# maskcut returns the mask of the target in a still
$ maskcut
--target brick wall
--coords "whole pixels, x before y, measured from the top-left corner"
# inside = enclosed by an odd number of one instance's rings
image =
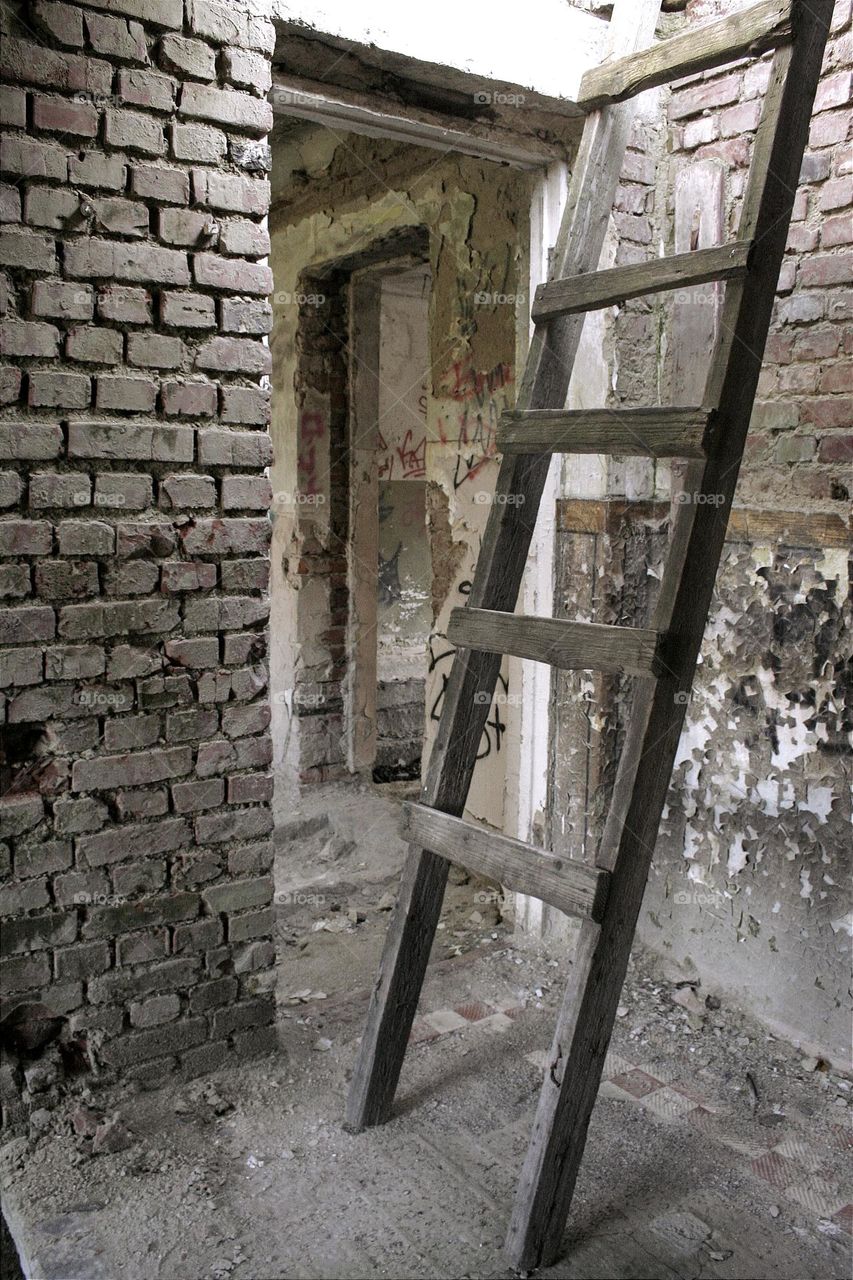
[[[267,333],[270,326],[266,171],[272,24],[243,6],[179,0],[89,0],[83,5],[36,0],[4,10],[0,64],[3,135],[0,157],[0,339],[5,360],[0,381],[0,539],[2,719],[2,983],[7,1005],[42,1003],[65,1019],[63,1035],[87,1038],[105,1065],[155,1078],[176,1066],[198,1071],[237,1051],[271,1043],[271,777],[265,666],[269,527]]]
[[[853,459],[853,362],[851,242],[853,238],[853,172],[851,94],[853,51],[850,0],[837,0],[796,201],[738,497],[738,503],[845,511],[850,498],[850,464]],[[684,83],[669,101],[671,168],[711,158],[726,168],[727,236],[733,238],[770,60],[765,59]],[[726,7],[700,0],[690,6],[689,17],[707,17]]]

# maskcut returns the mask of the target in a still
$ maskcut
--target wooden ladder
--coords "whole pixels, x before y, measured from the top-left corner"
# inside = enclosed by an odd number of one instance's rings
[[[551,1263],[559,1251],[619,999],[712,595],[753,405],[834,0],[765,0],[739,13],[650,46],[660,0],[617,0],[612,23],[613,57],[583,78],[579,103],[588,112],[548,282],[537,289],[533,308],[534,332],[515,411],[504,416],[497,437],[503,461],[467,607],[452,612],[448,634],[457,647],[419,805],[406,806],[404,822],[411,844],[372,999],[347,1104],[347,1127],[353,1132],[388,1119],[436,928],[451,860],[581,918],[580,932],[505,1243],[509,1262],[521,1271]],[[461,820],[503,653],[564,667],[628,673],[637,678],[608,819],[594,865],[568,860]],[[643,90],[775,49],[735,243],[607,270],[597,270],[632,118],[632,97]],[[688,459],[652,628],[640,629],[521,616],[513,614],[552,453],[607,453]],[[632,297],[724,279],[728,285],[702,404],[694,408],[567,411],[564,407],[585,313]]]

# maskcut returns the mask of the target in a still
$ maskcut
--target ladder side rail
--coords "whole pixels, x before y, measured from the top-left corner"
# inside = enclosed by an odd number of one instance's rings
[[[441,909],[449,867],[447,860],[412,846],[404,866],[400,891],[389,927],[347,1101],[346,1127],[353,1132],[388,1119]],[[552,276],[592,271],[598,265],[634,113],[630,100],[587,116],[553,258]],[[500,669],[501,656],[460,650],[454,657],[421,797],[422,802],[457,816],[462,813],[475,766],[478,746]],[[469,598],[473,606],[511,609],[515,606],[550,461],[547,455],[534,459],[515,457],[502,459],[496,494],[524,494],[524,504],[493,502]],[[518,398],[519,408],[564,406],[584,319],[583,315],[560,318],[534,331]],[[659,0],[617,0],[611,21],[614,54],[631,52],[651,41],[659,11]]]

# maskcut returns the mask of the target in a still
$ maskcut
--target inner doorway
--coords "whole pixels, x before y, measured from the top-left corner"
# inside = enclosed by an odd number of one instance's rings
[[[419,780],[424,739],[426,684],[430,633],[433,625],[431,556],[427,524],[427,416],[431,384],[428,329],[430,274],[427,265],[399,263],[358,275],[353,282],[353,317],[351,424],[352,454],[350,528],[351,614],[351,767],[379,783]]]

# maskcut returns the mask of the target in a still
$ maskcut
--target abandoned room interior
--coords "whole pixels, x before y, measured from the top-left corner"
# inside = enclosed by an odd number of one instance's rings
[[[853,1221],[850,902],[853,715],[850,567],[853,472],[853,34],[850,0],[529,0],[522,11],[436,0],[424,10],[376,0],[6,0],[0,6],[0,973],[0,1175],[3,1280],[342,1280],[539,1274],[576,1280],[822,1280],[849,1275]]]

